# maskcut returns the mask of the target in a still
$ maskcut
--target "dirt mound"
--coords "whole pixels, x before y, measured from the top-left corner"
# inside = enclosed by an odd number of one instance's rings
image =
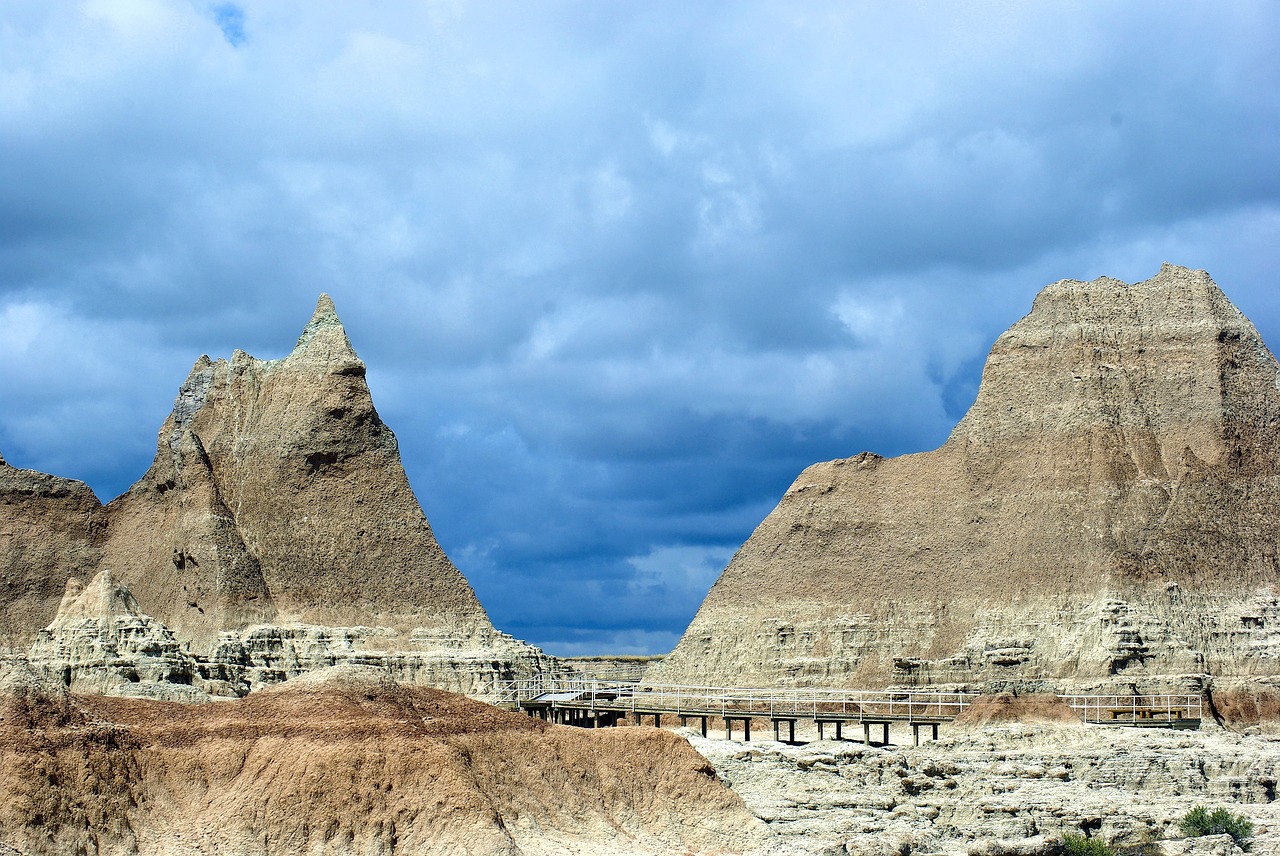
[[[196,706],[136,699],[22,694],[21,714],[0,721],[0,812],[0,839],[33,856],[70,853],[179,854],[545,853],[599,850],[641,853],[742,851],[763,834],[762,827],[721,783],[708,763],[677,736],[651,728],[585,730],[554,726],[439,690],[398,685],[374,675],[347,673],[252,694],[244,699]]]
[[[962,728],[980,728],[985,726],[1015,723],[1045,725],[1082,725],[1082,719],[1062,699],[1053,694],[1039,694],[1017,695],[1010,693],[978,696],[955,718],[955,725]]]

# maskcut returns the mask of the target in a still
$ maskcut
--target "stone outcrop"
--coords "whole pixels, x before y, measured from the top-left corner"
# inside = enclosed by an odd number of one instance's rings
[[[0,647],[25,647],[37,631],[54,619],[68,579],[74,575],[90,576],[99,561],[102,507],[98,499],[84,483],[11,466],[0,456]]]
[[[868,453],[807,468],[725,569],[674,652],[649,673],[653,681],[685,683],[883,685],[952,684],[994,689],[1160,685],[1195,690],[1203,674],[1263,680],[1280,673],[1280,367],[1255,330],[1205,273],[1166,265],[1152,280],[1130,285],[1111,279],[1057,282],[1040,292],[1030,313],[997,340],[986,363],[977,400],[940,449],[890,460]]]
[[[217,695],[229,692],[240,695],[321,669],[341,665],[378,667],[400,682],[437,687],[478,697],[489,697],[494,681],[562,673],[567,671],[557,659],[492,627],[477,627],[466,631],[420,628],[402,636],[390,628],[301,625],[263,625],[237,633],[225,633],[208,657],[197,657],[207,690]]]
[[[330,300],[323,295],[293,351],[283,359],[263,362],[237,350],[229,360],[198,359],[160,431],[154,461],[142,479],[104,508],[83,484],[6,466],[0,460],[0,600],[8,648],[26,648],[41,670],[100,691],[126,695],[168,683],[218,695],[240,694],[334,664],[370,664],[387,668],[400,679],[476,694],[492,679],[526,676],[558,669],[553,657],[494,629],[471,588],[437,542],[401,466],[396,438],[374,409],[364,371]],[[186,658],[167,678],[153,679],[153,653]],[[55,617],[62,591],[72,579],[93,579],[86,590],[72,589]]]
[[[258,625],[240,632],[225,631],[209,653],[192,654],[165,624],[142,612],[137,599],[108,571],[102,571],[87,585],[72,577],[54,621],[40,632],[26,655],[30,666],[49,679],[62,681],[72,692],[189,701],[208,701],[212,697],[236,697],[335,666],[372,667],[404,683],[434,686],[479,696],[489,693],[493,681],[563,670],[557,660],[495,629],[440,633],[421,629],[402,638],[392,628]]]
[[[114,571],[154,615],[195,646],[210,646],[223,629],[241,629],[257,623],[392,627],[404,632],[426,626],[454,633],[490,625],[470,586],[439,547],[405,476],[394,435],[376,413],[365,378],[365,365],[356,355],[328,297],[323,295],[292,353],[280,361],[260,361],[238,350],[229,361],[201,358],[194,366],[160,435],[155,462],[138,483],[106,508],[110,523],[103,564]]]
[[[694,747],[711,761],[720,776],[775,835],[780,853],[941,856],[1060,856],[1065,834],[1085,835],[1112,844],[1118,852],[1171,856],[1241,856],[1228,836],[1186,840],[1178,823],[1194,806],[1224,807],[1254,823],[1254,853],[1280,853],[1280,805],[1275,796],[1280,774],[1280,746],[1274,738],[1236,735],[1219,730],[1190,732],[1087,726],[1074,728],[1003,725],[910,747],[884,749],[828,740],[797,747],[766,741],[752,744],[687,736]]]
[[[48,677],[62,680],[72,692],[123,695],[146,695],[185,700],[198,700],[203,696],[192,686],[198,675],[195,659],[178,643],[170,629],[141,611],[135,598],[106,571],[101,571],[86,585],[77,578],[70,579],[55,620],[38,635],[29,652],[31,664]]]
[[[555,726],[438,690],[400,685],[372,669],[327,670],[245,698],[206,705],[183,705],[149,700],[69,695],[59,686],[45,686],[30,672],[0,676],[0,840],[30,856],[77,853],[267,856],[274,854],[413,854],[732,853],[755,849],[768,832],[718,779],[709,764],[678,736],[649,727],[587,731]]]

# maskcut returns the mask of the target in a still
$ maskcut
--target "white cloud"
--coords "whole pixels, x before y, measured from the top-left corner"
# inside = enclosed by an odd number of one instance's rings
[[[25,302],[6,306],[0,313],[0,360],[12,365],[22,358],[34,342],[40,337],[50,314],[48,308],[34,303]]]
[[[885,300],[868,300],[852,290],[838,294],[832,310],[838,319],[860,343],[882,344],[893,341],[901,332],[904,313],[903,303],[900,298]]]
[[[6,456],[108,485],[128,484],[149,461],[155,431],[192,360],[242,347],[263,357],[287,352],[321,289],[333,293],[434,522],[485,583],[534,566],[549,592],[544,638],[588,645],[550,619],[572,623],[583,592],[693,591],[714,566],[677,545],[740,541],[803,464],[862,450],[909,451],[940,441],[972,393],[984,352],[1045,283],[1064,277],[1146,278],[1165,260],[1208,269],[1273,342],[1280,334],[1280,158],[1273,135],[1280,104],[1280,15],[1267,5],[1156,7],[1097,3],[1066,10],[1042,5],[776,4],[611,6],[422,3],[242,2],[244,40],[233,46],[211,3],[167,0],[62,4],[17,0],[0,11],[0,438]],[[635,647],[675,636],[635,620],[629,628],[589,628],[596,638]],[[523,605],[500,601],[499,625]]]
[[[637,572],[627,584],[630,593],[651,595],[656,592],[661,596],[679,603],[699,602],[731,558],[735,549],[719,546],[670,545],[651,547],[647,553],[631,557],[626,560]]]

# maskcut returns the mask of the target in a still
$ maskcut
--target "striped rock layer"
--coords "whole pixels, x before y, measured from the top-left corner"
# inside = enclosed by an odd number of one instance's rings
[[[13,651],[34,643],[29,653],[45,671],[104,686],[147,681],[133,662],[138,632],[122,642],[118,615],[66,615],[64,591],[110,590],[112,603],[125,597],[147,629],[153,619],[164,633],[146,633],[148,650],[176,646],[193,683],[216,694],[237,694],[336,663],[384,665],[402,679],[475,693],[491,678],[533,674],[553,666],[546,654],[495,630],[471,587],[442,550],[406,478],[395,436],[375,410],[364,371],[329,298],[323,295],[292,353],[280,360],[260,360],[237,350],[229,360],[198,359],[160,432],[153,464],[129,491],[103,507],[86,485],[0,464],[0,643]]]
[[[889,459],[868,453],[811,466],[803,472],[722,572],[675,651],[649,677],[666,682],[756,684],[1049,686],[1190,685],[1207,675],[1266,682],[1280,671],[1280,368],[1255,329],[1205,272],[1164,265],[1157,277],[1132,285],[1112,279],[1055,282],[1039,293],[1029,314],[999,337],[987,360],[976,402],[939,450]]]

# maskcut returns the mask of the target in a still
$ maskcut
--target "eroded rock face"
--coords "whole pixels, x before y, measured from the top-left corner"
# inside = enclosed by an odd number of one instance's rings
[[[563,671],[556,659],[497,630],[437,633],[421,628],[403,637],[391,628],[257,625],[241,632],[225,631],[208,654],[192,654],[167,626],[143,612],[136,598],[108,571],[100,571],[87,586],[75,577],[69,580],[55,620],[38,634],[23,662],[45,678],[63,684],[78,693],[202,702],[215,697],[237,697],[333,667],[373,668],[395,680],[480,696],[492,692],[491,682]]]
[[[156,458],[150,470],[129,492],[107,506],[111,524],[104,559],[151,612],[197,648],[209,648],[223,629],[241,629],[258,623],[390,627],[405,631],[424,626],[467,632],[490,624],[469,585],[439,547],[403,472],[394,435],[377,415],[365,379],[365,367],[353,350],[328,296],[323,296],[292,354],[279,361],[260,361],[238,350],[229,361],[197,361],[160,433]]]
[[[90,576],[98,564],[102,505],[85,483],[11,466],[0,456],[0,647],[21,648],[30,643],[38,629],[52,622],[70,576]]]
[[[940,450],[887,460],[868,453],[807,468],[737,554],[712,589],[675,652],[649,674],[652,680],[692,683],[963,684],[997,688],[1007,683],[1092,688],[1142,682],[1192,688],[1188,675],[1265,677],[1280,673],[1280,453],[1280,368],[1254,328],[1205,273],[1166,265],[1152,280],[1132,285],[1109,279],[1054,283],[1037,296],[1031,312],[998,339],[989,356],[976,402]]]
[[[109,571],[101,571],[86,585],[77,578],[69,580],[55,620],[41,632],[29,650],[30,665],[48,678],[64,682],[72,692],[117,695],[146,695],[194,701],[204,695],[191,685],[199,681],[195,659],[178,643],[170,629],[143,612],[128,589],[118,584]]]
[[[103,508],[84,484],[0,465],[0,606],[10,649],[26,648],[43,673],[63,676],[78,687],[118,695],[167,684],[169,695],[189,686],[194,694],[239,695],[333,664],[377,664],[402,679],[477,694],[494,678],[526,677],[560,668],[541,651],[495,630],[469,585],[439,546],[402,470],[396,439],[374,409],[364,371],[329,298],[323,295],[290,356],[266,362],[237,351],[229,361],[199,358],[183,386],[161,431],[152,467],[129,491]],[[153,654],[186,658],[164,678],[154,678]],[[82,592],[77,581],[55,619],[62,591],[72,577],[95,580]],[[93,593],[95,612],[76,604]]]
[[[1280,802],[1276,802],[1276,783],[1280,776],[1280,746],[1274,737],[1244,737],[1219,730],[1190,732],[1093,726],[1069,728],[1005,725],[965,734],[945,725],[946,737],[920,746],[885,749],[829,740],[796,747],[765,741],[752,744],[703,738],[687,731],[689,742],[712,762],[720,776],[776,834],[780,852],[861,854],[871,856],[906,853],[934,856],[1050,856],[1061,853],[1064,834],[1086,834],[1122,849],[1148,844],[1154,854],[1239,854],[1228,835],[1213,839],[1184,839],[1178,823],[1194,805],[1225,807],[1255,824],[1254,853],[1273,853],[1280,847]]]
[[[710,765],[676,735],[650,728],[584,730],[552,725],[431,688],[400,686],[375,669],[335,669],[241,699],[205,705],[183,705],[146,700],[67,695],[23,675],[15,681],[0,674],[0,824],[0,839],[31,855],[68,853],[157,854],[414,854],[739,853],[754,849],[768,834],[716,777]]]
[[[474,628],[468,632],[419,629],[403,635],[390,628],[301,625],[262,625],[238,633],[226,632],[207,658],[199,658],[206,689],[212,693],[241,695],[332,666],[370,666],[382,669],[398,681],[409,684],[426,685],[483,698],[492,692],[492,682],[566,672],[560,662],[539,649],[492,628]]]

